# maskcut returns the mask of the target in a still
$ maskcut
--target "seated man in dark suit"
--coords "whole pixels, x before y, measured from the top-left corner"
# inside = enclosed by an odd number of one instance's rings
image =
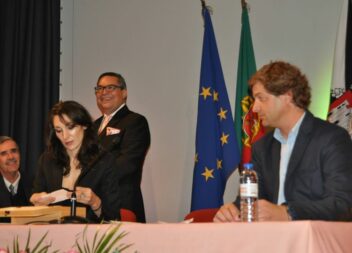
[[[350,210],[352,206],[352,141],[347,131],[340,127],[315,117],[307,110],[311,96],[307,78],[298,68],[286,62],[278,61],[265,65],[251,77],[249,83],[254,99],[253,111],[257,112],[264,126],[276,128],[253,145],[252,160],[254,167],[258,174],[259,182],[258,221],[282,220],[347,220],[351,218]],[[221,207],[214,219],[215,222],[239,221],[239,197],[236,202],[227,204]]]
[[[124,78],[119,74],[112,72],[108,72],[100,75],[95,88],[95,92],[97,104],[103,115],[94,122],[95,131],[97,132],[100,144],[115,156],[115,163],[120,185],[120,194],[123,208],[133,211],[136,215],[138,222],[145,222],[145,214],[142,194],[140,186],[142,177],[142,169],[146,154],[150,145],[150,135],[148,123],[145,117],[137,113],[130,111],[126,104],[127,96],[127,87]]]
[[[21,175],[19,171],[20,161],[20,155],[18,146],[15,141],[11,138],[6,136],[0,136],[0,171],[1,175],[0,182],[0,208],[4,207],[15,206],[24,206],[29,205],[29,188],[24,185]],[[4,222],[9,220],[0,219],[0,221]]]

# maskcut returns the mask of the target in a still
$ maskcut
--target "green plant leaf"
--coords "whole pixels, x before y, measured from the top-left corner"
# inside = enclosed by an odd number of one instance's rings
[[[114,228],[110,230],[110,226],[107,230],[103,236],[104,239],[103,239],[98,248],[96,252],[97,253],[102,253],[104,249],[108,244],[113,237],[115,233],[116,233],[119,228],[119,226],[118,226],[114,227]]]
[[[95,233],[93,241],[92,247],[93,253],[96,249],[96,242],[98,234],[99,233]]]
[[[19,251],[19,247],[18,236],[16,236],[13,242],[13,253],[18,253]]]
[[[31,230],[29,229],[27,238],[26,242],[25,249],[26,252],[30,252],[29,246],[31,235]]]
[[[121,232],[110,244],[106,249],[104,252],[104,253],[108,253],[111,249],[116,243],[116,242],[120,240],[128,234],[127,232]],[[124,245],[123,243],[122,245]]]
[[[128,248],[132,246],[134,244],[130,244],[124,245],[126,244],[122,244],[117,248],[118,252],[121,252]]]
[[[78,249],[78,250],[80,253],[84,253],[84,252],[80,245],[78,241],[78,238],[76,241],[76,245]]]
[[[99,238],[96,246],[95,249],[94,247],[92,253],[94,253],[98,252],[98,249],[100,245],[101,245],[103,240],[104,240],[105,236],[104,235],[100,237],[100,240]],[[95,237],[99,235],[100,232],[98,230],[95,234]]]
[[[120,223],[115,226],[109,226],[102,235],[100,230],[96,231],[92,243],[87,237],[87,225],[84,230],[81,239],[76,239],[76,246],[80,253],[107,253],[112,252],[117,253],[122,251],[120,250],[124,250],[131,246],[132,244],[127,245],[123,244],[115,246],[121,239],[128,234],[125,232],[118,233],[122,223]]]
[[[44,246],[40,249],[39,248],[38,253],[44,253],[48,252],[48,250],[51,246],[51,244]]]
[[[91,252],[90,249],[89,244],[87,238],[87,234],[88,226],[85,226],[83,233],[83,240],[84,244],[83,242],[84,251],[85,253],[89,253]]]
[[[43,241],[46,237],[48,233],[48,230],[43,236],[37,243],[34,247],[32,251],[29,252],[33,253],[37,252],[36,251],[41,245]]]
[[[128,234],[126,231],[119,232],[122,223],[118,223],[120,224],[110,226],[101,234],[102,231],[99,230],[95,232],[93,240],[89,240],[87,230],[88,232],[88,225],[84,228],[83,232],[76,234],[75,245],[80,253],[120,253],[134,244],[129,244],[127,245],[123,243],[118,244],[118,242]],[[29,229],[25,246],[23,250],[27,253],[48,253],[50,248],[52,245],[51,241],[49,244],[44,241],[47,237],[49,230],[44,234],[35,245],[32,250],[30,249],[31,233],[31,229]],[[14,237],[12,244],[12,252],[10,250],[8,245],[7,247],[7,252],[10,253],[20,253],[19,237],[18,235]],[[51,253],[59,253],[61,250],[56,250]]]

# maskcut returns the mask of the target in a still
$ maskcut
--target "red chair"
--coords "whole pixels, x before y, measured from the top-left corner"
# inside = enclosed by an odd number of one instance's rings
[[[213,208],[211,209],[202,209],[193,211],[186,215],[184,219],[187,220],[193,218],[193,222],[199,223],[202,222],[213,222],[213,219],[215,215],[219,209],[217,208]]]
[[[121,222],[122,221],[133,222],[137,222],[136,216],[133,211],[126,209],[122,209],[124,208],[120,209]]]

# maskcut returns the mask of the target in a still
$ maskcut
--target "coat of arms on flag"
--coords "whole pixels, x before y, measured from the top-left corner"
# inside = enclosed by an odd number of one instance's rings
[[[336,124],[346,129],[347,129],[352,139],[352,62],[352,49],[351,45],[352,41],[352,8],[350,0],[345,0],[342,10],[338,32],[336,41],[334,63],[331,92],[331,102],[328,114],[328,121]]]

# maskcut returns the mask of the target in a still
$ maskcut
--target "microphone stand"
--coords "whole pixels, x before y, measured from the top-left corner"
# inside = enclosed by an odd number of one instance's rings
[[[65,216],[61,218],[61,222],[59,223],[66,224],[72,223],[75,224],[83,224],[88,223],[88,220],[86,218],[82,217],[76,215],[76,200],[77,200],[75,191],[73,191],[71,197],[71,201],[70,216]]]
[[[75,191],[73,191],[71,197],[71,203],[70,212],[70,216],[76,216],[76,201],[77,199]]]

